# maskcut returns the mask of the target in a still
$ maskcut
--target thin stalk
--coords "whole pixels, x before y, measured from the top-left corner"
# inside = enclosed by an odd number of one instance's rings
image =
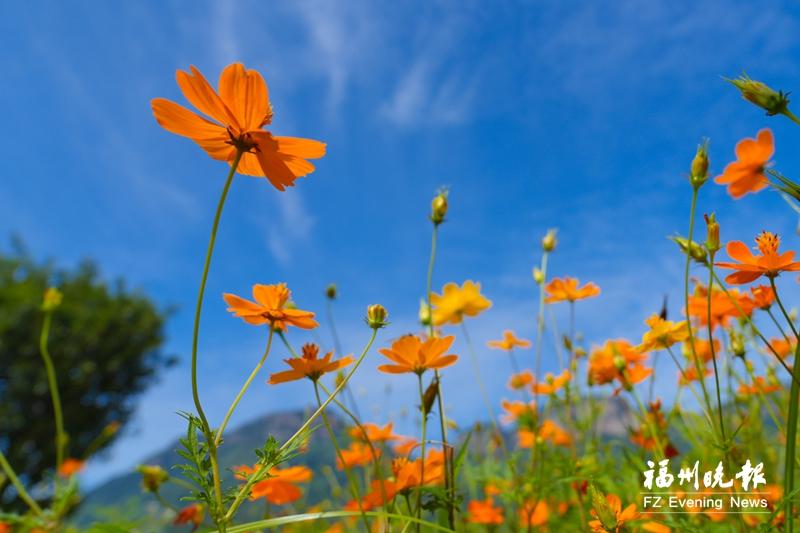
[[[502,442],[503,442],[502,435],[495,417],[487,390],[483,381],[479,364],[473,345],[464,321],[462,319],[461,324],[463,333],[468,347],[477,381],[487,411],[494,430]],[[505,444],[503,443],[503,447],[505,450]]]
[[[417,492],[416,510],[415,514],[418,519],[421,519],[422,507],[422,495],[424,484],[426,440],[427,414],[425,404],[422,377],[422,373],[418,373],[418,390],[420,402],[420,411],[422,418],[421,422],[420,463],[420,486]],[[420,532],[420,526],[417,522],[417,531]]]
[[[722,406],[720,384],[718,367],[716,359],[716,355],[714,346],[711,316],[711,303],[714,274],[714,254],[712,250],[710,254],[709,269],[709,277],[707,295],[707,328],[712,361],[713,365],[718,405],[718,415],[723,445],[727,448]]]
[[[328,297],[326,304],[327,317],[330,328],[335,350],[339,357],[342,357],[344,354],[335,324],[333,310],[332,299]],[[353,410],[358,416],[360,418],[360,414],[356,400],[350,388],[346,386],[344,392],[350,402]]]
[[[650,433],[656,445],[660,458],[666,457],[663,444],[661,442],[660,436],[654,422],[649,415],[649,413],[636,392],[634,387],[630,387],[629,392],[636,402],[642,414],[642,421]]]
[[[217,456],[217,452],[212,432],[200,400],[197,376],[197,360],[201,314],[207,280],[219,225],[225,202],[239,163],[243,154],[242,150],[237,149],[219,199],[214,218],[210,237],[207,249],[200,283],[195,311],[192,338],[191,365],[191,381],[193,400],[200,419],[202,423],[206,439],[209,445],[209,458],[211,463],[216,507],[215,513],[222,513],[222,492],[220,471]],[[226,525],[225,520],[219,521],[215,515],[215,521],[221,532],[226,533]]]
[[[772,312],[771,308],[767,308],[766,311],[781,334],[787,341],[791,343],[791,340]]]
[[[57,382],[56,373],[52,359],[49,352],[48,345],[49,335],[52,322],[52,311],[47,311],[44,316],[39,345],[47,376],[48,386],[50,392],[53,408],[56,433],[55,439],[56,457],[56,474],[59,471],[64,459],[64,452],[66,441],[66,436],[64,430],[62,407]]]
[[[216,433],[213,446],[218,447],[222,440],[223,434],[233,413],[251,384],[264,364],[270,352],[275,330],[270,324],[270,330],[265,350],[261,358],[249,376],[236,396],[233,402],[226,413],[220,426]]]
[[[345,462],[342,452],[335,434],[325,411],[323,410],[321,414],[323,421],[336,453],[338,459],[344,471],[350,485],[353,496],[357,503],[367,532],[370,532],[369,521],[364,513],[363,504],[361,498],[357,480],[353,476],[351,469]],[[313,380],[315,396],[317,401],[318,406],[322,407],[322,401],[319,392],[319,388],[316,380]]]
[[[43,518],[44,514],[43,510],[29,494],[19,479],[3,453],[0,449],[0,466],[7,477],[16,490],[18,495],[31,509],[38,517]]]
[[[794,529],[793,503],[794,495],[796,446],[798,418],[798,401],[800,397],[800,386],[797,381],[800,377],[800,364],[796,364],[800,358],[800,337],[778,294],[773,275],[769,279],[777,303],[797,340],[795,352],[795,363],[793,367],[793,381],[790,389],[785,460],[785,478],[784,482],[786,533],[793,533]]]
[[[373,328],[370,338],[367,344],[351,369],[339,385],[335,388],[333,392],[322,404],[278,450],[279,455],[291,447],[295,440],[305,433],[311,425],[320,415],[324,410],[336,397],[341,391],[357,370],[369,351],[377,335],[377,329]],[[232,519],[239,507],[248,495],[255,481],[248,481],[240,489],[225,516],[226,522]],[[256,473],[261,474],[268,465],[261,465]],[[259,476],[251,476],[253,480],[257,479]]]

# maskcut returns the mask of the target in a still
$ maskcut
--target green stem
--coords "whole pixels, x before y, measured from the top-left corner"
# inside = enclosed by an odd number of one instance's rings
[[[418,373],[418,390],[420,402],[421,423],[420,460],[420,485],[417,494],[416,509],[415,514],[418,519],[421,519],[422,507],[422,494],[424,485],[425,463],[426,439],[427,415],[424,396],[422,377],[422,373]],[[419,523],[417,523],[417,531],[420,531]]]
[[[766,311],[777,328],[781,334],[787,342],[791,343],[791,340],[772,312],[771,308],[767,308]]]
[[[0,466],[16,490],[18,495],[31,509],[38,517],[43,518],[44,516],[44,512],[36,502],[28,493],[9,463],[1,449],[0,451]]]
[[[547,278],[547,267],[549,254],[546,250],[543,254],[540,268],[542,279],[540,284],[539,301],[539,308],[537,318],[537,332],[535,354],[535,375],[537,380],[541,379],[541,366],[542,344],[542,339],[545,323],[544,315],[545,305],[545,293],[544,288]]]
[[[711,359],[713,364],[717,398],[718,402],[718,415],[723,445],[725,446],[727,456],[727,447],[722,407],[720,384],[718,367],[716,359],[716,355],[714,346],[711,316],[711,305],[714,271],[714,253],[711,251],[709,263],[709,277],[707,295],[707,328],[711,355]]]
[[[800,119],[787,108],[782,113],[796,124],[800,125]]]
[[[216,507],[215,513],[220,513],[222,509],[222,495],[221,480],[217,458],[216,448],[210,426],[201,404],[198,387],[197,374],[197,362],[200,322],[205,290],[219,224],[226,199],[243,152],[237,149],[219,199],[214,218],[200,282],[194,318],[192,340],[191,363],[191,381],[193,400],[200,419],[202,423],[206,439],[209,445],[209,456],[212,466]],[[226,531],[226,524],[214,518],[222,533]]]
[[[364,513],[363,504],[361,498],[357,480],[353,476],[352,471],[345,461],[338,441],[325,411],[323,410],[321,414],[323,421],[338,459],[351,487],[352,494],[358,505],[367,532],[370,532],[369,521]],[[314,385],[314,391],[318,406],[322,407],[322,401],[319,392],[319,388],[316,380],[312,380]]]
[[[800,365],[798,361],[800,357],[800,337],[778,294],[774,279],[771,275],[769,279],[777,303],[797,340],[792,376],[794,377],[790,390],[786,440],[784,494],[786,533],[794,532],[794,518],[793,513],[794,501],[795,463],[798,417],[798,401],[800,397],[800,386],[798,382],[800,378]]]
[[[264,352],[261,358],[243,385],[226,413],[220,426],[216,433],[213,446],[218,447],[222,441],[223,434],[232,415],[247,390],[255,378],[265,362],[270,352],[275,330],[270,324],[270,330],[266,347]]]
[[[56,474],[59,471],[64,459],[64,451],[67,438],[64,431],[63,415],[60,397],[54,365],[48,349],[48,342],[52,321],[52,312],[49,311],[45,313],[39,344],[40,351],[45,367],[53,408],[56,431],[55,443],[56,459]],[[58,474],[54,477],[58,480]]]
[[[476,353],[467,330],[465,322],[462,319],[461,323],[462,329],[468,348],[479,388],[486,408],[495,433],[503,444],[503,448],[505,449],[505,444],[493,411],[490,398],[482,378],[481,372]]]
[[[634,387],[630,387],[629,392],[636,402],[642,414],[642,421],[650,433],[656,445],[660,458],[666,458],[663,445],[656,425],[649,415],[649,413],[636,392]]]
[[[340,358],[344,355],[336,327],[335,326],[332,302],[332,298],[328,298],[326,304],[326,308],[329,325],[330,327],[336,353]],[[349,401],[353,410],[358,416],[360,419],[360,414],[356,400],[349,387],[345,387],[344,393]]]
[[[322,404],[302,425],[278,450],[278,456],[291,447],[295,440],[305,433],[312,424],[343,389],[357,370],[369,351],[377,335],[377,329],[373,328],[369,341],[350,371],[327,399]],[[250,477],[254,481],[249,481],[241,487],[225,516],[226,522],[231,520],[242,503],[249,494],[255,479],[260,478],[257,474]],[[256,473],[261,474],[269,465],[261,465]]]

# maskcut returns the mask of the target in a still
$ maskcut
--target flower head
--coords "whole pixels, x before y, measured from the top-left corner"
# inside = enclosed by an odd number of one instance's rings
[[[636,504],[631,504],[623,510],[620,498],[613,494],[608,494],[604,499],[593,494],[592,500],[593,508],[590,513],[596,518],[588,523],[593,533],[600,533],[619,532],[624,524],[628,521],[635,520],[640,516],[636,509]]]
[[[788,94],[781,91],[776,91],[760,81],[753,80],[744,73],[739,78],[726,80],[740,90],[743,98],[766,111],[768,115],[785,114],[788,110]]]
[[[506,414],[501,418],[502,422],[507,423],[519,422],[522,425],[532,425],[537,413],[537,405],[535,401],[528,402],[503,400],[501,405]]]
[[[712,330],[718,326],[727,327],[731,318],[739,318],[750,315],[753,309],[753,302],[747,294],[742,294],[738,289],[729,289],[727,293],[714,287],[711,294],[711,324]],[[688,315],[692,318],[701,326],[708,326],[708,288],[698,283],[695,288],[694,293],[689,297]]]
[[[503,340],[491,340],[487,342],[487,346],[490,348],[506,351],[510,351],[517,347],[527,349],[531,347],[532,345],[531,341],[524,339],[517,338],[514,332],[510,330],[505,330],[503,333]]]
[[[653,369],[643,366],[648,356],[632,346],[627,340],[608,340],[603,346],[594,349],[589,358],[589,383],[599,385],[618,381],[621,386],[616,390],[617,394],[621,389],[628,389],[633,385],[644,380],[652,374]]]
[[[294,502],[302,497],[302,490],[297,484],[309,482],[314,474],[307,466],[293,466],[285,468],[273,467],[269,473],[269,477],[258,482],[253,485],[250,496],[250,500],[265,499],[270,503],[276,505],[282,505]],[[256,471],[258,467],[241,466],[236,468],[237,477],[245,479]]]
[[[308,343],[302,346],[302,353],[301,357],[289,358],[284,360],[292,369],[280,372],[271,375],[268,384],[276,384],[299,380],[305,378],[316,381],[324,374],[338,370],[349,365],[353,362],[353,357],[347,356],[341,358],[337,360],[332,360],[333,352],[328,352],[322,359],[318,358],[319,352],[319,348],[316,344]]]
[[[534,381],[534,377],[531,371],[526,369],[518,373],[511,376],[508,383],[508,387],[513,390],[521,390],[528,386]]]
[[[545,501],[534,502],[530,501],[521,506],[519,510],[519,517],[522,528],[538,527],[544,525],[548,522],[550,513],[549,508]]]
[[[770,232],[764,231],[755,238],[759,254],[754,256],[742,241],[732,241],[727,244],[726,249],[727,254],[737,262],[719,262],[715,264],[722,268],[737,270],[726,277],[725,281],[732,284],[744,284],[754,281],[763,275],[769,278],[774,278],[784,271],[800,271],[800,262],[794,262],[794,251],[779,253],[780,237]]]
[[[349,429],[350,436],[354,439],[365,442],[383,442],[400,440],[402,437],[393,432],[393,423],[389,423],[382,427],[372,423],[364,423],[359,427],[353,427]]]
[[[773,289],[768,285],[751,286],[750,290],[752,294],[752,302],[753,306],[759,309],[765,310],[769,309],[775,300],[775,295]]]
[[[293,186],[296,179],[312,172],[315,167],[308,160],[322,157],[325,153],[325,144],[311,139],[275,136],[261,128],[272,123],[273,111],[269,100],[267,84],[256,70],[246,70],[242,64],[235,63],[226,67],[221,74],[217,93],[195,67],[190,67],[190,72],[178,70],[176,74],[178,84],[187,100],[202,113],[205,117],[169,100],[157,97],[151,103],[157,122],[168,131],[192,139],[215,160],[233,162],[240,151],[242,155],[236,170],[242,174],[267,178],[278,191]]]
[[[504,520],[502,508],[495,506],[494,502],[491,497],[484,500],[473,500],[468,503],[468,523],[487,525],[502,525]]]
[[[142,474],[142,486],[145,491],[152,492],[157,492],[162,484],[169,480],[169,474],[161,467],[157,465],[139,465],[136,470]]]
[[[346,468],[350,469],[354,467],[367,465],[381,457],[381,448],[373,448],[362,442],[355,441],[349,447],[341,450],[341,457],[337,457],[336,465],[339,470]]]
[[[755,376],[752,383],[750,384],[741,383],[737,392],[742,396],[747,396],[761,393],[765,394],[777,391],[781,389],[781,385],[776,382],[768,382],[763,376]]]
[[[453,324],[460,324],[465,316],[474,317],[492,306],[491,301],[480,293],[481,284],[468,280],[460,287],[454,283],[447,283],[443,288],[441,295],[432,292],[430,297],[432,308],[432,318],[434,325]]]
[[[289,325],[304,329],[312,329],[318,326],[313,313],[292,308],[288,305],[291,293],[284,283],[272,285],[257,284],[253,286],[252,292],[255,302],[227,293],[223,294],[224,299],[229,306],[228,311],[252,325],[261,325],[268,324],[274,329],[285,331]]]
[[[768,129],[763,129],[758,132],[757,139],[745,138],[738,142],[735,149],[737,160],[727,165],[721,175],[715,178],[715,183],[728,185],[728,192],[733,198],[737,199],[749,193],[755,193],[767,187],[769,182],[764,173],[770,159],[774,152],[774,142],[772,132]]]
[[[579,300],[596,296],[600,294],[600,288],[592,282],[588,283],[582,287],[578,287],[579,281],[577,278],[564,277],[566,278],[556,278],[549,282],[545,287],[545,291],[548,295],[545,299],[545,303],[552,303],[566,301],[573,302]]]
[[[177,515],[173,522],[173,525],[193,524],[193,531],[197,529],[203,522],[205,513],[205,508],[199,504],[191,504],[179,510]]]
[[[547,373],[543,382],[534,382],[531,387],[532,392],[535,394],[541,394],[545,395],[554,394],[568,383],[572,377],[570,371],[565,369],[560,375],[555,376],[551,373]]]
[[[62,463],[59,468],[58,472],[60,476],[65,477],[69,477],[82,471],[85,467],[85,461],[74,458],[66,458]]]
[[[377,368],[383,372],[395,374],[408,373],[422,374],[429,369],[441,369],[452,365],[458,359],[457,355],[449,354],[445,355],[454,341],[454,337],[432,338],[423,341],[415,335],[406,335],[392,343],[391,348],[383,348],[378,351],[395,363],[382,365]]]
[[[658,315],[654,314],[644,321],[651,328],[643,336],[642,343],[637,349],[642,352],[668,348],[674,344],[686,340],[689,335],[689,325],[687,321],[675,322],[669,321],[662,318]]]
[[[61,303],[63,299],[63,293],[55,287],[49,287],[45,292],[42,305],[41,307],[43,311],[50,312],[56,309]]]

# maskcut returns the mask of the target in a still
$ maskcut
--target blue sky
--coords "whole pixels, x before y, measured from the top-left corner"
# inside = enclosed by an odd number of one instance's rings
[[[275,111],[274,133],[324,139],[329,149],[315,173],[282,195],[261,179],[237,177],[223,217],[204,316],[200,366],[202,392],[210,417],[218,421],[262,349],[265,333],[228,316],[220,296],[225,290],[246,295],[251,284],[287,281],[301,307],[324,311],[323,287],[336,281],[342,293],[335,312],[347,352],[359,349],[369,335],[361,320],[367,303],[383,302],[394,320],[378,344],[413,328],[429,254],[428,204],[439,185],[451,187],[449,221],[442,228],[435,285],[468,279],[480,281],[495,306],[468,326],[479,347],[508,327],[532,337],[537,294],[529,272],[539,256],[539,240],[548,227],[558,227],[560,244],[551,262],[553,273],[597,281],[604,294],[579,306],[578,323],[589,343],[620,336],[639,338],[645,316],[659,308],[665,292],[679,302],[683,260],[664,236],[686,231],[690,193],[685,176],[698,141],[710,136],[712,171],[717,174],[732,157],[735,141],[768,125],[776,134],[776,165],[790,176],[800,174],[800,159],[790,146],[800,140],[800,131],[786,120],[766,117],[720,79],[744,71],[779,88],[799,90],[800,12],[788,2],[706,1],[411,2],[381,3],[355,0],[346,2],[5,2],[0,9],[0,30],[6,38],[0,56],[4,79],[2,112],[10,126],[0,134],[4,178],[0,184],[0,236],[21,235],[36,255],[71,265],[86,257],[96,260],[107,277],[122,276],[166,306],[179,307],[169,325],[167,349],[183,361],[142,397],[138,415],[104,462],[99,459],[86,474],[89,484],[126,469],[172,440],[183,428],[175,411],[191,408],[187,361],[193,303],[213,210],[227,169],[192,144],[157,127],[148,100],[158,96],[184,102],[174,81],[175,70],[194,64],[214,81],[225,64],[239,60],[265,74]],[[763,228],[780,232],[796,248],[796,218],[774,193],[766,192],[733,203],[719,186],[708,184],[701,192],[700,212],[717,211],[724,239],[749,239]],[[380,422],[393,418],[408,429],[398,405],[414,390],[413,378],[386,378],[375,371],[380,356],[373,354],[354,383],[360,397]],[[308,405],[312,400],[306,383],[270,389],[259,379],[242,404],[233,425],[267,411]],[[454,419],[465,424],[484,413],[466,359],[447,373],[445,395]],[[495,398],[503,397],[507,361],[481,349],[480,359]],[[545,342],[546,368],[557,369],[551,343]],[[281,349],[271,355],[267,373],[280,367]],[[675,383],[670,372],[661,386]]]

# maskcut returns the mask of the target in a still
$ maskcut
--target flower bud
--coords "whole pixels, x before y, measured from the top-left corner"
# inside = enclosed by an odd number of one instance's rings
[[[436,196],[434,198],[431,203],[431,212],[430,219],[436,226],[444,222],[448,207],[447,197],[448,193],[447,189],[440,189]]]
[[[720,237],[719,233],[720,229],[719,223],[715,220],[715,216],[713,213],[710,215],[705,215],[705,219],[707,226],[707,239],[705,244],[706,248],[712,256],[719,250],[721,249]]]
[[[105,426],[102,431],[101,434],[103,437],[108,438],[114,435],[120,430],[121,424],[117,421],[112,421]]]
[[[423,300],[420,300],[420,305],[418,317],[421,325],[425,326],[429,326],[431,323],[432,315],[431,310],[427,303]]]
[[[704,139],[702,143],[698,146],[696,154],[691,163],[690,182],[695,188],[698,188],[706,182],[708,178],[708,169],[709,165],[708,152],[708,140]]]
[[[625,358],[621,355],[615,355],[613,358],[613,363],[615,367],[616,368],[621,371],[625,369],[627,365],[627,362]]]
[[[169,474],[161,467],[157,465],[140,465],[135,468],[142,476],[142,486],[145,491],[157,493],[161,485],[169,479]]]
[[[537,284],[541,285],[544,281],[545,280],[543,271],[537,267],[534,267],[532,271],[532,275],[534,280]]]
[[[345,378],[345,374],[342,370],[338,370],[335,376],[335,387],[338,387],[344,382]]]
[[[422,405],[423,416],[426,417],[431,410],[439,392],[439,384],[438,380],[434,378],[423,394]]]
[[[745,343],[743,338],[741,334],[733,330],[730,333],[730,344],[731,352],[737,357],[744,359],[746,351],[745,347]]]
[[[738,78],[726,80],[740,90],[742,97],[747,100],[766,111],[767,115],[786,114],[788,111],[788,93],[774,90],[762,82],[756,81],[744,74]]]
[[[41,308],[44,312],[50,312],[56,309],[61,303],[63,298],[63,295],[57,288],[51,287],[45,291],[43,302]]]
[[[687,253],[697,262],[701,264],[707,264],[707,254],[705,249],[700,245],[694,241],[690,241],[683,237],[677,236],[673,236],[668,238],[677,244],[682,252],[686,254]]]
[[[594,483],[590,483],[588,489],[592,506],[599,520],[605,529],[613,531],[617,530],[617,516],[615,511],[611,507],[606,498],[600,490],[598,490]]]
[[[388,311],[381,304],[373,304],[368,307],[366,320],[369,327],[376,330],[385,327],[388,323],[387,319],[388,317]]]
[[[542,247],[545,252],[551,252],[555,249],[557,244],[556,233],[556,229],[549,229],[545,236],[542,239]]]
[[[326,297],[330,300],[333,300],[337,298],[337,293],[338,295],[336,284],[332,283],[326,287],[325,293]]]

